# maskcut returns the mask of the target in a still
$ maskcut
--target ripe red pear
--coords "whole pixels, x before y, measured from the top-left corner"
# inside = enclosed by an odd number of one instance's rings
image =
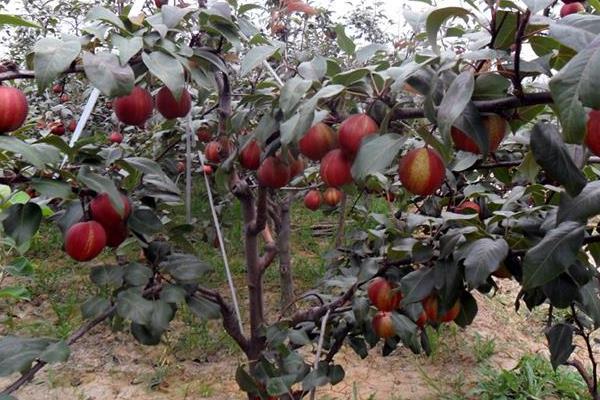
[[[481,210],[480,205],[475,202],[468,200],[461,202],[457,207],[453,208],[455,213],[466,214],[479,214]]]
[[[256,140],[251,140],[242,150],[239,157],[240,163],[245,169],[253,170],[257,170],[259,168],[260,164],[261,150],[259,145]]]
[[[66,129],[71,132],[73,132],[75,131],[77,126],[77,123],[74,119],[70,121]]]
[[[48,127],[49,127],[50,133],[55,135],[60,136],[64,135],[65,131],[65,129],[64,124],[60,121],[55,121],[51,123],[50,123]]]
[[[600,110],[592,110],[588,115],[588,120],[586,126],[586,133],[585,142],[587,146],[594,155],[600,156]]]
[[[290,165],[289,163],[290,169],[290,178],[293,178],[303,173],[305,169],[305,163],[303,158],[299,155],[298,157],[294,159],[292,158]]]
[[[290,167],[278,157],[270,156],[264,160],[258,169],[257,176],[260,185],[271,188],[280,188],[286,185],[291,180],[291,174]]]
[[[313,161],[318,161],[322,158],[331,150],[337,147],[337,138],[335,133],[331,127],[323,123],[318,123],[309,129],[299,142],[299,149],[302,154]]]
[[[338,138],[340,147],[348,156],[352,157],[357,153],[364,138],[377,133],[379,129],[378,124],[370,117],[366,114],[356,114],[350,116],[342,122],[339,128],[339,138]]]
[[[427,322],[428,320],[427,312],[423,311],[415,322],[418,327],[423,328]]]
[[[27,100],[22,91],[16,88],[5,86],[0,86],[0,133],[12,132],[22,126],[27,117],[28,111],[28,105]]]
[[[102,225],[95,221],[89,221],[85,222],[80,222],[73,225],[67,230],[64,241],[65,245],[65,250],[70,257],[78,261],[88,261],[99,255],[106,245],[107,240],[105,230]]]
[[[321,193],[317,190],[311,190],[305,195],[304,200],[304,205],[309,209],[313,211],[317,210],[320,206],[322,201],[322,197]]]
[[[117,131],[112,131],[109,136],[109,140],[111,143],[115,143],[120,144],[123,140],[123,134]]]
[[[395,335],[395,331],[392,319],[392,313],[390,312],[379,311],[372,319],[372,324],[374,332],[381,338],[389,338]]]
[[[92,219],[98,222],[107,229],[123,223],[128,217],[131,211],[131,206],[127,197],[122,194],[120,195],[123,206],[123,215],[119,214],[113,205],[107,193],[103,193],[96,196],[90,203],[90,210]]]
[[[63,93],[60,97],[60,101],[61,103],[65,103],[69,101],[70,100],[70,96],[66,93]]]
[[[567,16],[568,15],[578,13],[585,11],[585,8],[583,4],[579,2],[573,2],[575,3],[564,4],[561,8],[560,12],[560,16],[563,18]]]
[[[191,109],[191,96],[187,89],[183,89],[180,98],[176,99],[168,87],[164,86],[158,92],[155,100],[157,109],[164,118],[169,119],[173,119],[186,116]]]
[[[441,157],[437,151],[427,147],[410,150],[400,161],[399,166],[399,174],[400,180],[405,189],[414,194],[419,195],[432,195],[443,184],[445,177],[445,166]]]
[[[399,306],[402,296],[389,281],[381,277],[377,277],[370,282],[368,289],[368,296],[372,304],[380,311],[391,311],[395,309]]]
[[[221,162],[222,160],[226,158],[224,151],[219,141],[212,141],[207,143],[205,147],[204,152],[206,159],[212,162],[217,163]]]
[[[153,108],[153,100],[151,94],[146,89],[136,86],[133,89],[129,95],[124,96],[114,99],[113,106],[117,118],[124,124],[131,125],[143,126],[146,121],[151,117]]]
[[[202,169],[202,172],[206,175],[211,175],[213,171],[212,167],[209,165],[204,165]]]
[[[352,182],[351,168],[352,166],[350,159],[348,159],[341,149],[334,149],[326,154],[321,161],[320,170],[320,174],[322,179],[328,186],[337,188]]]
[[[116,248],[125,241],[129,234],[128,229],[125,223],[121,223],[119,224],[105,228],[106,236],[106,245],[109,247]]]
[[[453,306],[444,314],[440,317],[439,322],[449,322],[454,321],[459,314],[460,312],[460,306],[461,308],[460,300],[457,300]]]
[[[179,161],[176,165],[176,169],[178,173],[183,173],[185,170],[185,163],[183,161]]]
[[[196,134],[198,141],[205,143],[210,142],[212,139],[212,133],[209,129],[205,127],[202,127],[197,130]]]
[[[427,320],[434,322],[438,322],[438,298],[434,295],[430,295],[425,298],[422,302],[423,307],[427,317]]]
[[[324,203],[328,205],[333,207],[338,205],[341,201],[343,196],[343,193],[338,189],[330,187],[326,189],[323,195]]]
[[[53,93],[58,94],[62,92],[63,90],[63,86],[60,84],[54,84],[52,87],[52,89]]]
[[[489,144],[489,152],[495,152],[504,138],[507,130],[507,121],[498,115],[494,114],[483,116],[482,120],[488,134]],[[457,149],[477,154],[481,154],[481,151],[475,142],[468,136],[457,128],[452,126],[451,133],[452,139]]]

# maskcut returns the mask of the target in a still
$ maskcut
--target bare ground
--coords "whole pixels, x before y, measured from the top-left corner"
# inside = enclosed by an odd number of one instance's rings
[[[373,349],[366,360],[360,360],[351,350],[346,349],[336,356],[336,361],[345,367],[346,379],[336,386],[319,389],[317,399],[351,399],[354,391],[363,399],[371,398],[380,400],[419,399],[435,399],[449,390],[465,393],[477,382],[479,375],[478,344],[494,341],[495,351],[486,362],[497,368],[513,368],[524,353],[547,352],[542,334],[543,322],[540,313],[531,314],[523,307],[518,315],[514,310],[513,303],[518,289],[515,283],[504,281],[499,293],[492,298],[477,294],[479,313],[471,326],[463,330],[453,326],[442,331],[432,357],[416,356],[402,348],[385,358],[380,355],[380,349]],[[192,358],[188,355],[179,356],[170,349],[168,336],[165,344],[154,347],[140,346],[128,334],[112,332],[107,325],[100,325],[74,346],[70,360],[65,364],[48,367],[29,384],[16,393],[20,400],[102,400],[209,399],[220,400],[245,398],[238,390],[234,377],[235,369],[242,359],[238,352],[225,350]],[[0,379],[0,387],[6,386],[16,376]]]

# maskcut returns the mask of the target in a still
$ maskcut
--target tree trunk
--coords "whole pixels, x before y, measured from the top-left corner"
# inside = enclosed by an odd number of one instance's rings
[[[277,239],[279,262],[281,297],[280,301],[282,309],[291,304],[294,298],[294,285],[292,271],[291,251],[290,246],[291,224],[290,209],[293,196],[289,195],[281,202],[280,209],[280,224],[278,227],[278,234]],[[288,310],[293,312],[294,310],[292,305]]]

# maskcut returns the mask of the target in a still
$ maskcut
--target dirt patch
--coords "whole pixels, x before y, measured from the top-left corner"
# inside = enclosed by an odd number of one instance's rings
[[[440,393],[459,386],[465,393],[476,383],[484,344],[493,343],[494,349],[486,361],[497,368],[513,368],[524,353],[547,352],[542,334],[543,324],[539,314],[531,314],[523,308],[518,315],[512,306],[518,289],[516,284],[505,281],[499,293],[493,298],[476,294],[479,312],[472,326],[462,330],[453,325],[441,331],[431,357],[414,355],[402,347],[388,357],[382,358],[380,349],[373,349],[366,360],[360,360],[348,347],[337,355],[335,360],[346,369],[346,379],[336,386],[319,389],[317,397],[321,399],[350,399],[355,391],[362,400],[371,396],[375,399],[437,399]],[[216,400],[243,399],[234,378],[235,369],[242,359],[237,352],[220,351],[191,360],[178,360],[168,343],[153,347],[140,346],[128,334],[112,332],[107,325],[98,327],[74,346],[71,358],[67,363],[47,368],[17,394],[20,400],[63,400],[67,399],[100,400],[212,399]],[[14,377],[0,379],[0,387],[5,387]],[[167,342],[177,333],[173,332],[167,338]],[[175,325],[175,331],[183,328]]]

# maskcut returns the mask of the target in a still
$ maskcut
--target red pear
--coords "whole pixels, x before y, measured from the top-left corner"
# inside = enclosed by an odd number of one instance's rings
[[[399,167],[399,172],[400,180],[405,189],[414,194],[419,195],[432,195],[443,184],[445,177],[445,167],[442,159],[438,152],[430,148],[424,147],[411,150],[400,160]]]

